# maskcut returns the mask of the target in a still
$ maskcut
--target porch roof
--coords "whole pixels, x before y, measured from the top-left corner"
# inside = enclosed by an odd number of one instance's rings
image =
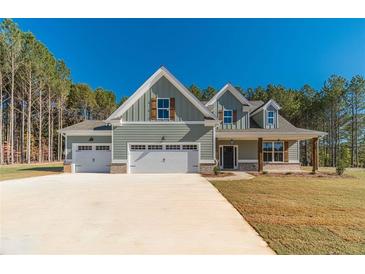
[[[279,119],[278,123],[279,127],[270,129],[254,127],[246,129],[240,130],[216,130],[216,137],[219,139],[239,139],[254,140],[258,138],[269,139],[278,139],[297,140],[301,140],[308,139],[316,137],[322,137],[328,134],[327,133],[319,131],[312,130],[300,128],[295,127],[279,114],[278,119]]]

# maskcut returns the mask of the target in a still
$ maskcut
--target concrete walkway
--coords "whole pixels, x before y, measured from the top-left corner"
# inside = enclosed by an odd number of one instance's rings
[[[207,180],[196,174],[132,175],[97,174],[62,174],[0,182],[1,197],[1,232],[0,253],[5,254],[273,254],[273,252],[233,207]]]

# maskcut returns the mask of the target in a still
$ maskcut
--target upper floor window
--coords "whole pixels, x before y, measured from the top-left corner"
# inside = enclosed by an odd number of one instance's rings
[[[231,110],[224,110],[224,114],[223,121],[224,119],[224,124],[232,124],[233,116],[233,111]]]
[[[267,122],[268,126],[269,126],[273,127],[274,125],[274,118],[275,116],[274,111],[268,111],[267,118]]]
[[[163,121],[167,121],[169,120],[170,108],[170,99],[168,98],[158,98],[157,105],[157,119]]]

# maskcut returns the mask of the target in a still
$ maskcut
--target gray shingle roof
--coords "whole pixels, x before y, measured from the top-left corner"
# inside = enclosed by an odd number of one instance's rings
[[[253,101],[249,101],[255,108],[255,109],[265,104],[264,103],[264,102],[260,100],[251,100]]]
[[[241,131],[233,130],[219,130],[219,132],[227,132],[227,133],[231,132],[250,133],[263,133],[284,134],[289,134],[310,135],[314,135],[323,136],[327,134],[324,132],[317,131],[306,129],[298,128],[293,125],[283,117],[279,114],[278,117],[278,123],[279,127],[277,128],[265,129],[267,128],[261,128],[252,120],[250,120],[251,127],[247,129],[239,130]]]
[[[72,125],[62,129],[61,132],[65,132],[77,130],[86,130],[105,131],[109,131],[111,130],[111,126],[107,124],[102,120],[85,120],[85,121]]]

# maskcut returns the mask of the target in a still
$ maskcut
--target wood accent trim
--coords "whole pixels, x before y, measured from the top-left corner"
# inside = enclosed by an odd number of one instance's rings
[[[157,118],[157,108],[156,101],[157,101],[156,97],[152,97],[154,98],[151,98],[150,104],[150,108],[151,114],[150,120],[156,120]]]
[[[312,138],[312,172],[314,172],[318,171],[318,137],[314,137],[316,138]]]
[[[284,161],[285,163],[289,162],[289,153],[288,151],[289,147],[289,143],[288,141],[284,141]]]
[[[170,98],[170,113],[169,115],[170,121],[175,121],[175,98]]]
[[[233,113],[232,115],[233,117],[232,116],[233,122],[234,123],[238,122],[237,121],[237,110],[233,110],[232,114]]]
[[[263,170],[263,140],[262,138],[258,138],[258,172],[262,172]]]
[[[218,112],[218,118],[221,122],[223,119],[223,111],[221,110],[219,111]]]

